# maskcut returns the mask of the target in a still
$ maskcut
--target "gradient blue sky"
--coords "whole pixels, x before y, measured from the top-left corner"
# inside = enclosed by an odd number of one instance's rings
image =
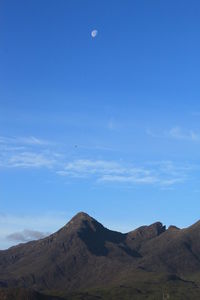
[[[118,0],[28,0],[2,0],[0,6],[0,222],[0,248],[5,248],[20,241],[19,235],[25,234],[24,240],[28,240],[37,235],[35,231],[44,233],[54,231],[64,224],[78,211],[85,211],[112,229],[127,231],[144,224],[148,224],[159,220],[167,225],[174,224],[181,227],[187,226],[199,219],[200,203],[200,63],[200,2],[196,0]],[[98,35],[93,39],[90,32],[94,29],[98,29]]]

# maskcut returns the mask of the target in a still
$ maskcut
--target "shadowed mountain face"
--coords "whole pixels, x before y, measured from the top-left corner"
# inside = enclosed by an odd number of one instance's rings
[[[145,282],[172,282],[184,283],[193,281],[197,285],[200,271],[200,221],[186,229],[179,229],[175,226],[171,226],[166,230],[165,226],[158,222],[148,226],[143,226],[126,234],[121,233],[109,230],[85,213],[78,213],[71,221],[58,231],[46,238],[40,240],[18,245],[7,250],[0,251],[0,286],[5,288],[9,287],[29,288],[37,290],[60,290],[68,292],[98,288],[105,288],[124,285],[139,285]]]

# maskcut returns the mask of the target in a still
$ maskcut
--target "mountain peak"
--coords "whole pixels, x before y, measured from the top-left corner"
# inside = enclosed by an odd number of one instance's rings
[[[86,213],[84,212],[79,212],[66,224],[80,223],[85,222],[89,222],[89,223],[93,221],[94,223],[94,221],[97,222],[96,220]]]
[[[174,225],[170,225],[168,228],[168,230],[172,230],[170,231],[175,230],[180,230],[180,228],[178,228],[178,227]]]
[[[148,227],[151,228],[153,230],[155,230],[158,235],[164,232],[165,230],[166,232],[166,226],[164,225],[160,222],[156,222],[152,224]]]
[[[161,234],[166,231],[166,226],[165,226],[160,222],[156,222],[148,226],[142,226],[138,228],[133,231],[129,232],[128,235],[133,238],[139,237],[140,238],[148,239],[153,238]]]
[[[65,226],[66,228],[70,228],[72,230],[78,230],[80,228],[85,227],[86,223],[88,226],[89,224],[91,225],[95,223],[99,223],[96,220],[86,213],[84,212],[79,212],[73,217],[72,218]]]
[[[78,212],[71,220],[92,220],[93,218],[89,215],[87,213],[80,211],[82,212]]]

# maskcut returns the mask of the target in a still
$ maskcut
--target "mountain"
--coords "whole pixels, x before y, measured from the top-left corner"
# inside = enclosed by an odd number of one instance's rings
[[[1,291],[7,294],[17,290],[27,294],[41,292],[26,299],[43,299],[47,293],[50,300],[50,295],[55,295],[69,299],[132,299],[133,295],[137,299],[155,299],[155,296],[165,298],[173,294],[174,299],[200,299],[200,221],[185,229],[180,229],[172,225],[167,229],[162,223],[158,222],[148,226],[144,226],[125,234],[107,229],[97,221],[85,213],[81,212],[76,215],[65,226],[55,233],[43,239],[22,244],[12,247],[7,250],[0,251],[0,299],[10,299],[1,297]],[[187,298],[187,293],[191,294],[193,298]]]

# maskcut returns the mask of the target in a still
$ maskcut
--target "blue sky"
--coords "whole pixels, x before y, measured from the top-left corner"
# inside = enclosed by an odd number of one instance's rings
[[[128,0],[124,1],[102,0],[53,0],[7,1],[3,0],[0,5],[0,189],[0,248],[5,248],[18,242],[27,240],[56,230],[67,222],[77,211],[85,211],[110,228],[125,232],[144,224],[149,224],[159,220],[167,225],[174,224],[181,227],[188,226],[199,219],[200,175],[199,155],[200,145],[200,91],[199,87],[200,69],[200,18],[200,3],[196,0],[164,0]],[[98,33],[95,37],[91,37],[91,32],[96,29]]]

